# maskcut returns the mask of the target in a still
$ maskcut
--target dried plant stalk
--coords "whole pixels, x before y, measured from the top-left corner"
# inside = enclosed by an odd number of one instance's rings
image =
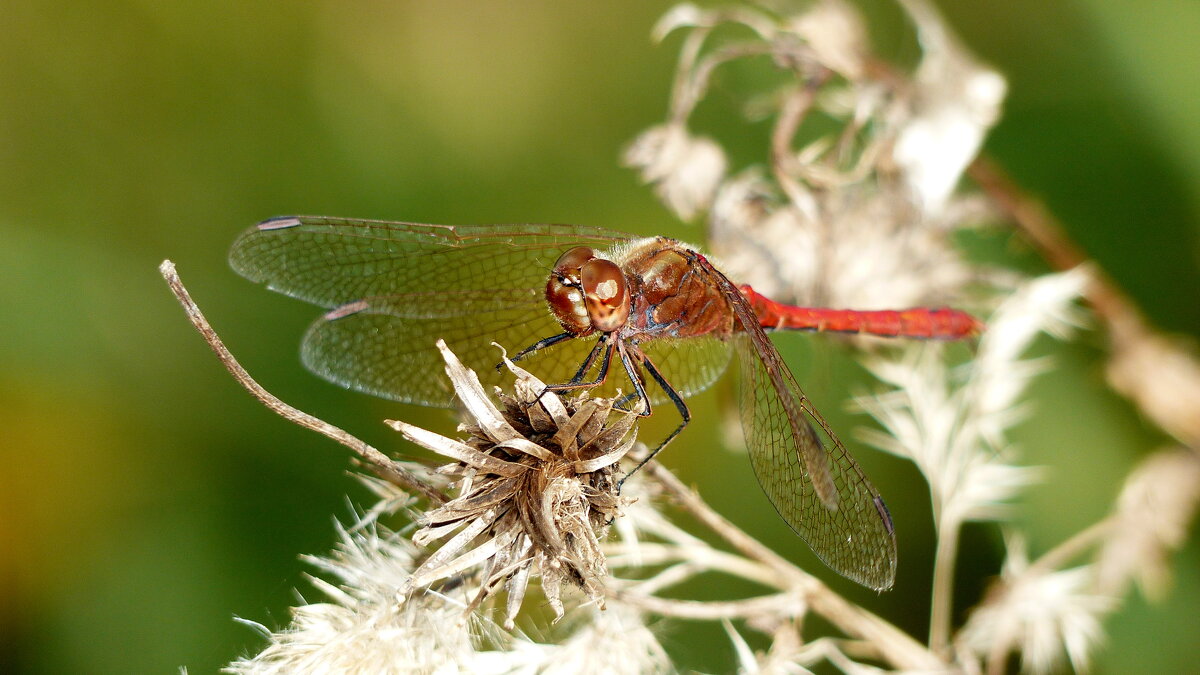
[[[375,473],[382,478],[419,494],[436,503],[445,501],[445,495],[415,474],[415,467],[407,466],[388,457],[372,446],[335,426],[286,404],[257,383],[245,370],[223,343],[191,297],[178,275],[173,262],[166,260],[159,267],[160,273],[184,309],[191,322],[237,382],[271,411],[294,423],[317,432],[349,448]]]

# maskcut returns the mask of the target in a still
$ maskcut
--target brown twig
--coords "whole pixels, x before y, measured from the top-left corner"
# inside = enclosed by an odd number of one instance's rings
[[[1017,185],[1002,167],[988,157],[981,155],[967,168],[967,173],[998,207],[1027,235],[1051,266],[1061,271],[1073,268],[1088,261],[1088,256],[1066,236],[1061,225],[1041,201],[1028,194]],[[1134,311],[1132,305],[1104,274],[1095,272],[1086,295],[1100,316],[1111,322],[1121,315]]]
[[[403,466],[370,445],[337,427],[284,403],[257,383],[238,362],[220,339],[189,294],[178,275],[173,262],[166,260],[158,267],[161,274],[184,309],[189,319],[236,381],[269,409],[284,418],[298,425],[317,432],[351,449],[376,475],[402,488],[417,492],[437,505],[446,502],[446,496],[427,484]]]
[[[1200,361],[1194,343],[1165,335],[1150,324],[1136,306],[1101,269],[1095,268],[1085,295],[1109,330],[1112,354],[1108,367],[1108,376],[1113,388],[1130,399],[1143,414],[1195,452],[1200,452]],[[981,155],[968,169],[968,174],[1031,240],[1050,264],[1057,269],[1068,269],[1088,261],[1086,254],[1067,237],[1058,221],[1039,200],[1027,194],[993,161]]]

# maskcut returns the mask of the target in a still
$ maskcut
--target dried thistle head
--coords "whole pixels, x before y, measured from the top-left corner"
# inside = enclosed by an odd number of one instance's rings
[[[403,587],[406,594],[459,575],[480,573],[479,590],[468,612],[503,587],[508,591],[505,627],[511,629],[535,567],[543,590],[558,619],[562,617],[561,586],[567,582],[581,588],[590,600],[603,604],[604,582],[609,572],[598,542],[609,524],[629,500],[619,497],[615,475],[619,461],[634,445],[636,414],[614,409],[612,399],[593,399],[585,395],[563,400],[553,393],[543,394],[547,385],[506,359],[505,364],[517,377],[515,396],[499,395],[504,409],[496,407],[483,390],[475,373],[465,368],[440,340],[439,344],[450,379],[472,422],[459,427],[470,436],[466,441],[453,440],[398,421],[387,422],[411,441],[457,461],[440,469],[457,479],[458,496],[421,517],[422,528],[412,539],[422,545],[441,540],[445,542],[413,574]]]

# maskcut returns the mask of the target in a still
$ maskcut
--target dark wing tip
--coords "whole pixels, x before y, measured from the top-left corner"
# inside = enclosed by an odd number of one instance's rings
[[[228,257],[231,267],[242,276],[259,283],[271,281],[274,275],[264,266],[260,257],[268,241],[274,241],[273,237],[264,233],[295,228],[305,224],[304,217],[294,216],[279,216],[264,220],[245,230],[236,238],[231,246]]]
[[[894,524],[889,511],[881,496],[876,495],[873,499],[875,506],[888,534],[893,537],[895,533]]]
[[[873,501],[878,514],[885,528],[889,545],[883,560],[877,561],[884,563],[881,573],[873,578],[874,583],[867,584],[877,591],[881,592],[891,590],[894,586],[897,564],[895,533],[895,527],[889,511],[881,496],[875,495]]]
[[[265,231],[289,228],[299,226],[303,223],[299,218],[292,216],[285,216],[283,217],[276,217],[265,220],[256,225],[256,229],[260,231]]]

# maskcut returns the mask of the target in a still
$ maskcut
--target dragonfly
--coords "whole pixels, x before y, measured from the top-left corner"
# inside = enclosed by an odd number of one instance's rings
[[[893,587],[897,562],[895,528],[883,499],[841,441],[806,396],[767,334],[776,330],[826,331],[935,339],[961,339],[976,336],[983,326],[967,313],[951,309],[860,311],[797,307],[778,303],[730,280],[698,249],[665,237],[642,237],[597,227],[553,224],[455,226],[306,216],[267,219],[245,232],[234,242],[229,259],[236,272],[271,289],[329,309],[306,330],[301,349],[302,362],[316,374],[345,387],[406,403],[452,408],[452,390],[438,377],[442,360],[433,343],[440,338],[489,386],[512,376],[496,368],[496,343],[525,347],[516,355],[556,391],[584,388],[612,397],[623,391],[642,400],[641,414],[648,415],[654,405],[671,404],[683,420],[658,449],[679,434],[692,418],[683,400],[711,386],[736,359],[742,428],[755,476],[780,516],[830,569],[876,591]]]

